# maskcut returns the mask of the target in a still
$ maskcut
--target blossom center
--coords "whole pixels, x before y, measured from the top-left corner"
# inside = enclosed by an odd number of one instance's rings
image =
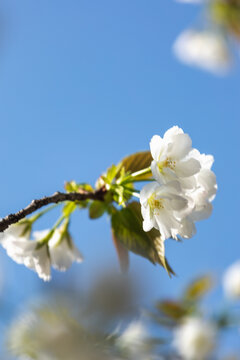
[[[156,199],[155,194],[152,194],[150,198],[148,200],[148,206],[149,204],[151,214],[153,215],[157,212],[162,209],[164,209],[163,203],[163,199],[159,198],[161,199]]]
[[[172,159],[167,157],[164,161],[158,162],[158,168],[161,173],[163,173],[163,169],[166,168],[171,168],[169,169],[174,170],[176,165],[176,161]]]

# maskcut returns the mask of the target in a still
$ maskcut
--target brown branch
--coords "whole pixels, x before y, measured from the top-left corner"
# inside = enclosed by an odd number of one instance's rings
[[[89,192],[85,191],[77,192],[65,193],[57,192],[50,196],[39,199],[33,200],[28,206],[13,214],[10,214],[4,218],[0,219],[0,232],[2,232],[8,228],[12,224],[16,223],[30,214],[43,207],[52,203],[57,203],[67,201],[77,201],[92,200],[96,200],[103,201],[106,193],[106,189],[104,187],[94,192]]]

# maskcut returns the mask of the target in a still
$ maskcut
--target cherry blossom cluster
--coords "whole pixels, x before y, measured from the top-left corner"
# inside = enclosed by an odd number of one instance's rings
[[[140,193],[140,200],[143,219],[143,228],[146,232],[154,228],[159,230],[163,240],[171,237],[177,240],[179,236],[183,238],[191,238],[196,232],[195,222],[209,217],[212,211],[212,205],[211,203],[215,196],[217,188],[216,179],[215,175],[211,169],[214,160],[213,156],[202,154],[196,149],[192,147],[192,141],[188,134],[184,133],[181,128],[175,126],[166,131],[162,139],[158,134],[153,136],[150,143],[150,148],[153,159],[151,165],[152,174],[155,181],[149,183],[143,187]]]
[[[51,278],[51,266],[57,270],[64,271],[69,268],[74,261],[78,262],[82,262],[83,258],[80,252],[75,246],[67,228],[67,222],[53,230],[45,230],[33,232],[33,238],[30,242],[31,228],[31,220],[25,220],[24,222],[12,225],[2,234],[0,239],[2,245],[6,250],[7,254],[18,264],[22,264],[36,272],[37,272],[38,276],[45,281],[49,281]]]

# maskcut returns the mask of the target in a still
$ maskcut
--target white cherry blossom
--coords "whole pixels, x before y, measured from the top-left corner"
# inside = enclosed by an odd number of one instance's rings
[[[226,271],[223,277],[223,285],[226,296],[232,299],[239,300],[240,300],[240,260],[238,260],[238,261],[231,265]]]
[[[204,360],[208,358],[212,353],[215,347],[217,330],[213,324],[205,320],[200,318],[193,318],[187,318],[174,332],[174,336],[173,345],[176,349],[183,359],[190,360]]]
[[[9,237],[13,237],[18,238],[24,236],[26,239],[30,237],[31,231],[31,225],[27,221],[25,222],[21,222],[14,224],[10,225],[5,231],[0,233],[0,242],[4,241]]]
[[[150,142],[150,148],[153,159],[151,166],[152,173],[155,180],[162,184],[166,183],[169,181],[176,180],[180,181],[183,179],[190,178],[188,185],[185,179],[185,186],[192,188],[195,186],[195,180],[192,176],[200,171],[200,163],[195,157],[195,152],[192,153],[192,142],[188,134],[185,134],[182,129],[176,126],[174,126],[166,131],[162,139],[158,134],[153,136]]]
[[[2,246],[6,249],[7,254],[16,262],[19,264],[23,264],[27,267],[37,272],[38,276],[45,281],[50,280],[50,259],[48,251],[46,244],[40,247],[38,240],[42,239],[48,234],[49,230],[45,230],[35,234],[33,232],[34,240],[31,240],[27,237],[17,237],[15,234],[7,236],[2,242]]]
[[[51,276],[51,271],[50,269],[51,265],[55,268],[63,271],[70,267],[73,261],[80,262],[84,259],[81,254],[74,244],[70,236],[67,232],[62,237],[62,227],[56,229],[48,242],[40,245],[41,241],[49,234],[50,230],[37,231],[33,232],[33,240],[30,240],[28,235],[27,237],[19,236],[20,229],[15,230],[14,226],[14,231],[8,232],[7,236],[5,235],[2,241],[2,246],[6,249],[7,253],[13,260],[19,264],[23,264],[37,273],[39,277],[46,281],[50,280]]]
[[[131,322],[121,335],[116,339],[116,344],[119,348],[123,350],[123,352],[128,354],[128,359],[135,360],[137,359],[142,360],[153,360],[153,356],[150,353],[150,348],[148,339],[149,335],[146,327],[141,320],[136,320]]]
[[[230,57],[227,45],[223,37],[219,34],[206,30],[199,31],[192,29],[185,31],[179,35],[174,44],[173,50],[178,59],[184,63],[189,65],[196,66],[209,71],[216,74],[222,74],[226,73],[230,66]]]
[[[60,227],[55,230],[53,235],[48,244],[51,261],[52,266],[60,271],[64,271],[69,268],[74,261],[79,263],[83,261],[83,258],[79,250],[76,248],[70,235],[67,231],[63,235],[63,228]]]
[[[176,181],[174,181],[164,185],[160,185],[155,181],[144,186],[140,193],[140,200],[143,219],[143,227],[144,231],[150,231],[153,227],[160,231],[162,239],[164,240],[170,237],[176,238],[179,233],[181,226],[181,220],[187,216],[188,208],[188,203],[187,199],[180,195],[181,191],[180,184]]]
[[[185,195],[188,200],[192,205],[192,210],[187,217],[183,220],[182,224],[182,228],[180,232],[180,236],[188,238],[192,237],[196,233],[195,222],[208,218],[212,212],[212,205],[211,203],[214,199],[216,194],[217,188],[216,177],[211,169],[214,159],[211,155],[200,154],[198,150],[193,149],[191,154],[194,154],[195,158],[200,162],[201,168],[199,172],[193,176],[194,180],[190,180],[192,184],[195,180],[195,187],[191,189],[184,188],[184,181],[181,181],[182,189]]]

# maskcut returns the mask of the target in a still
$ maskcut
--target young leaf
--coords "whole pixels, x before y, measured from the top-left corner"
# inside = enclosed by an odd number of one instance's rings
[[[108,183],[111,184],[114,179],[119,172],[122,166],[122,164],[121,163],[116,166],[117,165],[113,165],[107,169],[107,171],[106,176],[105,176]]]
[[[112,228],[114,236],[123,243],[126,248],[131,251],[148,259],[153,263],[157,263],[161,265],[167,269],[168,273],[175,274],[165,259],[163,262],[163,254],[159,255],[159,251],[156,247],[157,238],[159,238],[159,233],[154,231],[144,232],[142,226],[142,219],[140,207],[140,204],[136,202],[131,202],[133,203],[128,204],[126,208],[118,211],[112,215]]]
[[[156,250],[158,254],[161,265],[164,267],[170,277],[171,277],[171,274],[176,275],[175,273],[169,264],[165,256],[165,247],[164,242],[161,237],[159,233],[157,234],[156,235],[157,229],[156,231],[155,229],[150,232],[152,234],[153,238],[153,243]],[[155,237],[154,235],[155,232]]]
[[[143,231],[139,223],[138,219],[132,210],[128,206],[118,211],[112,215],[112,225],[113,233],[123,244],[129,250],[137,254],[147,258],[152,262],[155,263],[155,252],[147,235]]]
[[[148,151],[144,151],[136,153],[130,155],[123,158],[120,164],[124,167],[125,171],[125,173],[129,172],[132,173],[141,170],[145,168],[150,167],[152,159],[151,153]],[[150,172],[149,174],[143,175],[137,179],[139,179],[144,180],[149,178],[153,175]]]
[[[169,264],[165,256],[165,248],[164,243],[158,230],[154,229],[150,230],[152,231],[146,232],[142,231],[147,235],[151,242],[153,247],[155,250],[157,259],[156,262],[160,264],[160,265],[164,267],[170,277],[171,277],[171,274],[176,275],[175,273]],[[141,222],[141,229],[142,227],[142,221],[143,221],[141,213],[141,207],[139,203],[137,202],[133,202],[128,205],[128,207],[132,209],[132,210],[138,218],[140,224]]]
[[[101,201],[96,200],[94,201],[93,201],[89,207],[89,216],[91,219],[95,219],[101,217],[107,209],[105,203]]]
[[[81,192],[81,190],[92,192],[94,190],[90,184],[84,183],[77,183],[74,181],[68,181],[70,182],[65,182],[65,190],[68,192]]]

